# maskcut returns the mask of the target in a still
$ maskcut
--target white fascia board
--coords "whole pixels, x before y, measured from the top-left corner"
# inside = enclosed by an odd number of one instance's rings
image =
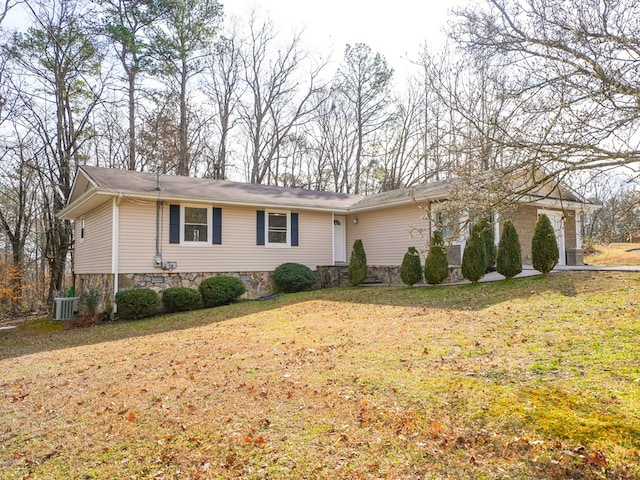
[[[538,198],[530,196],[524,197],[522,203],[529,203],[538,206],[560,209],[579,210],[588,210],[595,211],[601,209],[603,206],[591,204],[572,201],[569,201],[552,198]]]
[[[184,203],[202,203],[219,205],[224,206],[231,206],[254,207],[264,209],[297,210],[305,210],[344,214],[348,214],[348,207],[325,207],[312,205],[308,206],[304,206],[291,204],[274,204],[266,202],[261,203],[221,200],[211,197],[206,197],[166,195],[153,193],[146,193],[106,190],[92,191],[91,195],[103,195],[111,197],[119,197],[136,199],[141,200]],[[61,211],[68,216],[67,207]],[[77,210],[76,206],[68,211]],[[78,200],[84,202],[87,200]]]
[[[72,204],[68,205],[58,212],[57,217],[63,220],[73,220],[93,209],[99,204],[106,202],[109,198],[117,197],[119,193],[113,192],[107,192],[103,191],[89,190],[81,195],[79,199],[75,200]],[[105,198],[101,201],[98,201],[96,205],[93,205],[93,200],[97,200],[100,196]]]

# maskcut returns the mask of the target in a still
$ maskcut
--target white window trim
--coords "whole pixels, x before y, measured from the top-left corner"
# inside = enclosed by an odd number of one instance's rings
[[[265,246],[269,248],[291,248],[291,224],[290,211],[280,210],[265,210]],[[270,214],[285,214],[287,223],[286,236],[286,243],[269,243],[269,224]]]
[[[85,217],[81,217],[80,222],[78,236],[79,234],[79,240],[81,243],[85,241],[86,233],[86,226]]]
[[[198,247],[203,247],[211,244],[213,231],[212,227],[213,217],[211,207],[197,204],[180,204],[180,245]],[[185,208],[194,208],[205,209],[207,213],[207,241],[188,241],[184,239],[185,229],[185,218],[186,220]]]

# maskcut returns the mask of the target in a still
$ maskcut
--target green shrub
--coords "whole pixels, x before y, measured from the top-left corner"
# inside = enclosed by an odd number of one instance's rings
[[[115,296],[115,300],[118,308],[118,317],[122,319],[136,319],[154,315],[157,311],[159,303],[159,299],[158,295],[155,291],[148,288],[134,288],[136,289],[125,290],[117,292]]]
[[[418,282],[422,281],[422,268],[419,253],[415,247],[409,247],[403,258],[400,270],[400,275],[401,279],[406,285],[411,286]]]
[[[495,244],[495,238],[494,227],[492,223],[485,217],[480,223],[484,239],[485,244],[486,264],[487,262],[486,272],[493,270],[496,262],[497,250]]]
[[[236,277],[218,276],[205,279],[199,286],[199,291],[202,296],[202,300],[205,308],[215,307],[228,304],[245,293],[244,283]]]
[[[429,251],[425,263],[424,274],[426,283],[436,285],[442,283],[449,276],[448,261],[445,249],[444,242],[441,231],[437,230],[433,234]]]
[[[559,251],[555,234],[549,218],[546,214],[540,214],[535,225],[534,235],[532,241],[532,262],[533,268],[545,275],[555,267],[559,259]]]
[[[297,263],[285,263],[278,266],[274,272],[274,281],[277,289],[283,292],[291,293],[303,291],[311,289],[317,283],[317,279],[314,273],[307,266]]]
[[[503,225],[503,229],[499,243],[497,254],[497,260],[496,271],[508,279],[512,278],[522,272],[521,246],[517,232],[511,221],[506,220]]]
[[[481,225],[477,224],[472,227],[471,233],[466,243],[462,260],[462,274],[464,278],[475,284],[483,277],[486,272],[486,261],[485,242]]]
[[[362,240],[356,239],[354,243],[350,259],[348,272],[349,276],[349,281],[352,286],[357,286],[365,280],[367,276],[366,254],[364,248]]]
[[[162,294],[162,302],[166,311],[169,312],[175,312],[193,310],[202,307],[202,297],[198,291],[187,287],[171,287],[164,290]]]

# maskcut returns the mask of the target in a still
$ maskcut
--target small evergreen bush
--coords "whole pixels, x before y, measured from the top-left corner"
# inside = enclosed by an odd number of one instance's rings
[[[202,297],[198,291],[194,289],[186,287],[171,287],[164,290],[162,294],[162,302],[166,311],[169,312],[175,312],[192,310],[200,308],[202,305]]]
[[[503,225],[503,229],[499,243],[497,254],[496,271],[508,279],[512,278],[522,272],[521,246],[517,232],[511,221],[506,220]]]
[[[485,275],[487,266],[486,261],[485,242],[481,225],[477,224],[472,227],[471,233],[466,243],[462,260],[462,274],[464,278],[475,284]]]
[[[419,253],[415,247],[409,247],[403,258],[400,270],[400,275],[401,279],[406,285],[411,286],[418,282],[422,281],[422,268]]]
[[[311,289],[317,282],[317,278],[311,269],[305,265],[297,263],[285,263],[278,266],[274,272],[274,281],[277,289],[283,292],[290,293],[303,291]]]
[[[494,227],[492,223],[486,217],[479,223],[482,229],[485,245],[486,261],[487,265],[486,272],[488,272],[494,269],[496,261],[497,251],[495,244],[495,238]]]
[[[540,214],[536,222],[532,242],[532,262],[533,268],[545,275],[555,267],[559,259],[559,251],[554,230],[548,217],[546,214]]]
[[[158,294],[154,290],[147,288],[135,288],[133,289],[120,291],[115,294],[115,301],[118,308],[117,313],[119,318],[124,319],[136,319],[154,315],[157,311],[159,300]]]
[[[348,274],[349,272],[349,281],[352,286],[357,286],[363,282],[366,279],[367,273],[366,254],[364,248],[362,240],[358,239],[354,243],[350,259]]]
[[[425,263],[424,271],[425,281],[430,284],[437,285],[443,282],[447,278],[449,273],[447,256],[445,250],[444,242],[442,234],[438,229],[433,234],[429,251]]]
[[[245,293],[244,283],[236,277],[218,276],[216,277],[211,277],[203,281],[199,286],[199,291],[202,296],[202,300],[205,308],[209,308],[228,304]]]

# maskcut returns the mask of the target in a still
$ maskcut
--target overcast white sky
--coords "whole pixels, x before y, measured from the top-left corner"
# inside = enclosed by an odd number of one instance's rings
[[[339,61],[342,57],[345,45],[360,42],[368,44],[373,50],[384,55],[391,66],[397,70],[403,70],[407,60],[415,58],[420,46],[425,40],[434,45],[443,38],[442,28],[446,25],[448,9],[455,6],[469,4],[470,0],[268,0],[221,0],[226,15],[244,16],[254,5],[260,11],[264,11],[284,33],[304,28],[304,38],[309,45],[327,51],[332,50],[334,59]]]
[[[409,67],[409,60],[416,58],[420,47],[426,39],[431,46],[437,46],[443,39],[442,29],[446,26],[448,10],[453,7],[468,4],[474,0],[267,0],[219,0],[223,5],[226,16],[247,17],[252,7],[267,15],[284,34],[304,29],[303,38],[308,47],[332,58],[336,63],[341,61],[346,44],[365,43],[375,51],[383,54],[390,65],[396,72],[396,80],[402,78]],[[4,27],[9,28],[23,26],[28,16],[24,9],[16,8],[11,13]]]

